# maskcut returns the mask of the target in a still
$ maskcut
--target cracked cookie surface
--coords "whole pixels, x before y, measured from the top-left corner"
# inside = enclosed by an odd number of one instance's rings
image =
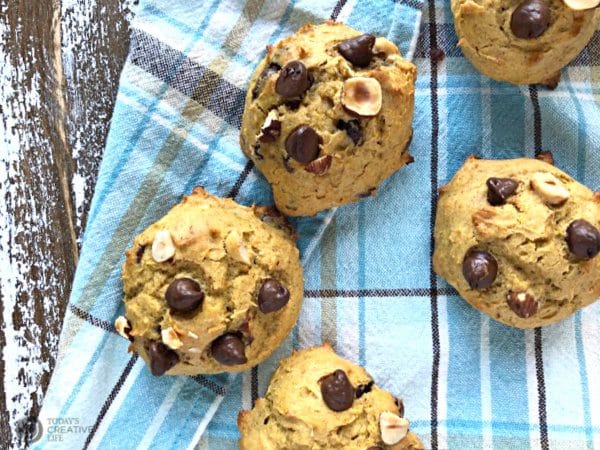
[[[127,251],[123,271],[125,318],[117,318],[116,329],[132,341],[132,349],[144,358],[155,375],[187,375],[241,371],[256,365],[269,356],[285,338],[296,322],[303,296],[303,274],[298,250],[286,222],[277,211],[261,207],[244,207],[231,200],[216,197],[197,187],[167,214],[136,237],[132,248]]]
[[[293,353],[290,357],[281,361],[271,380],[265,397],[257,400],[252,410],[239,412],[238,421],[241,435],[240,450],[314,450],[337,449],[360,450],[374,449],[415,450],[424,448],[417,436],[409,430],[409,421],[403,418],[404,408],[402,401],[376,386],[373,380],[365,370],[336,355],[328,344]]]
[[[272,186],[275,202],[279,210],[290,216],[312,215],[322,210],[373,195],[383,180],[412,160],[408,152],[414,106],[415,66],[402,58],[396,46],[386,39],[363,34],[341,23],[328,22],[320,25],[305,25],[295,34],[268,48],[266,57],[260,62],[249,83],[242,123],[240,141],[243,152],[253,160]]]
[[[533,159],[501,160],[480,160],[470,157],[447,185],[440,190],[435,228],[434,270],[456,288],[462,297],[477,309],[506,324],[521,328],[531,328],[547,325],[561,320],[595,301],[600,295],[600,196],[548,163]]]
[[[578,11],[569,8],[560,0],[452,0],[451,4],[459,46],[464,54],[479,71],[490,78],[515,84],[546,84],[552,87],[556,85],[560,77],[560,70],[578,55],[591,39],[600,21],[600,8]]]

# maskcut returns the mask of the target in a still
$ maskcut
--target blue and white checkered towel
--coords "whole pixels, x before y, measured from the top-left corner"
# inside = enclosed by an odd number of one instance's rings
[[[131,32],[131,52],[123,74],[62,336],[58,362],[40,418],[46,432],[38,448],[199,448],[224,449],[237,447],[237,411],[250,408],[255,397],[263,394],[278,360],[295,349],[329,341],[340,355],[367,367],[378,383],[404,400],[413,428],[428,448],[478,449],[483,448],[600,448],[600,302],[544,330],[523,331],[500,325],[470,307],[431,271],[432,235],[437,189],[448,181],[469,154],[492,158],[527,156],[551,149],[559,167],[593,188],[600,188],[600,36],[598,32],[589,46],[563,73],[562,82],[555,91],[496,83],[478,74],[457,49],[448,0],[339,0],[141,0]],[[366,32],[387,36],[419,67],[412,151],[416,163],[401,169],[384,184],[376,197],[310,218],[295,220],[306,273],[305,303],[295,331],[265,364],[238,376],[153,377],[140,359],[126,352],[127,342],[113,331],[113,319],[122,313],[120,271],[123,255],[135,235],[163,215],[196,185],[246,204],[272,204],[269,185],[240,152],[238,137],[245,87],[267,44],[292,33],[306,22],[319,22],[331,17]]]

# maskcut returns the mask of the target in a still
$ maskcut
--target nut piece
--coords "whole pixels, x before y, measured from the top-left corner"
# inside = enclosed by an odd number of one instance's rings
[[[564,4],[569,8],[575,10],[584,10],[594,8],[600,5],[600,0],[563,0]]]
[[[316,175],[322,175],[326,173],[329,169],[331,165],[332,161],[332,157],[329,155],[325,155],[310,162],[305,168],[306,171],[312,173]]]
[[[152,246],[152,256],[155,261],[160,263],[168,260],[175,255],[175,246],[168,230],[161,230],[156,233]]]
[[[117,332],[123,337],[129,340],[130,338],[129,332],[131,331],[131,326],[128,320],[123,316],[119,316],[115,321],[114,325]]]
[[[538,302],[533,295],[527,292],[517,292],[509,291],[506,297],[507,303],[511,309],[515,314],[521,318],[528,318],[533,315],[537,313],[539,306]]]
[[[380,111],[382,104],[382,91],[380,83],[375,78],[359,77],[354,77],[345,81],[342,93],[342,97],[341,101],[345,108],[361,116],[374,116]]]
[[[178,335],[176,331],[171,327],[161,330],[162,341],[166,346],[174,350],[180,348],[183,344]]]
[[[247,265],[251,264],[250,256],[246,248],[243,243],[242,237],[240,235],[236,230],[232,230],[227,237],[225,241],[225,247],[227,252],[230,257],[236,261]]]
[[[278,119],[278,115],[277,110],[273,109],[268,114],[257,138],[258,141],[265,143],[273,142],[280,136],[281,132],[281,123]]]
[[[378,37],[375,41],[372,51],[375,54],[399,54],[398,48],[392,42],[387,39],[382,37]]]
[[[380,429],[383,442],[387,445],[393,445],[399,442],[407,435],[409,427],[409,422],[406,418],[402,418],[397,415],[390,412],[383,412],[380,416]]]
[[[542,199],[547,205],[556,206],[560,206],[564,204],[570,196],[570,192],[557,177],[550,173],[546,172],[538,172],[532,175],[530,184],[533,189]]]

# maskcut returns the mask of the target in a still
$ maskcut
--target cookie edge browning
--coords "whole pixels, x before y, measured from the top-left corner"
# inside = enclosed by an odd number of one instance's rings
[[[255,358],[244,364],[229,366],[218,364],[223,370],[199,370],[191,365],[178,363],[162,375],[178,376],[176,375],[191,376],[205,374],[232,373],[245,371],[259,364],[270,356],[281,344],[290,333],[297,321],[303,301],[304,295],[303,291],[304,281],[303,267],[298,256],[297,270],[290,273],[291,277],[300,287],[301,291],[292,293],[286,307],[293,310],[286,310],[288,315],[296,318],[284,331],[279,332],[276,346],[269,348],[263,346]],[[282,233],[297,250],[295,243],[297,237],[291,225],[275,207],[253,205],[249,207],[240,204],[229,198],[219,197],[211,194],[202,187],[198,186],[193,188],[191,193],[183,196],[182,200],[174,205],[159,220],[166,216],[175,208],[189,201],[190,197],[199,197],[203,199],[213,199],[227,203],[230,207],[246,209],[253,213],[258,221],[278,232]],[[128,351],[132,351],[142,357],[149,369],[150,365],[148,350],[144,347],[148,340],[142,337],[132,337],[133,341],[130,345]],[[126,272],[128,264],[135,266],[137,262],[139,245],[137,240],[139,235],[134,238],[132,246],[125,253],[125,260],[122,266],[122,278]],[[273,223],[266,222],[261,219],[266,215],[274,218]],[[127,294],[123,293],[123,302]],[[143,233],[148,227],[141,232]]]
[[[285,371],[285,367],[291,363],[298,355],[315,351],[326,350],[336,357],[342,359],[366,372],[364,368],[351,362],[340,356],[336,353],[327,341],[320,345],[301,350],[295,350],[288,356],[280,360],[276,369],[272,375],[268,385],[266,395],[269,391],[271,383],[280,369]],[[256,447],[245,441],[246,435],[245,431],[251,426],[250,418],[252,410],[260,403],[265,401],[265,396],[258,398],[250,410],[239,410],[237,417],[237,425],[240,432],[240,439],[238,442],[240,450],[260,450]],[[425,449],[418,436],[409,429],[407,435],[400,441],[397,444],[384,446],[390,450],[422,450]],[[379,388],[383,392],[393,397],[389,391]]]
[[[481,161],[486,162],[491,161],[499,164],[509,162],[519,168],[519,163],[536,163],[542,167],[546,166],[548,173],[557,174],[567,177],[585,188],[591,195],[592,200],[600,204],[600,194],[594,192],[586,186],[571,177],[566,173],[544,160],[536,158],[520,158],[501,160],[483,160],[471,154],[448,183],[439,189],[438,204],[434,232],[434,251],[432,259],[433,269],[436,274],[445,280],[457,291],[459,296],[477,310],[496,321],[505,325],[521,329],[532,329],[557,323],[567,318],[579,309],[594,303],[600,295],[600,282],[596,288],[594,295],[590,295],[590,299],[574,310],[565,307],[559,308],[557,314],[550,319],[538,319],[534,317],[522,318],[515,314],[510,321],[496,316],[494,307],[486,307],[485,293],[471,289],[461,292],[458,287],[449,280],[448,275],[443,268],[442,256],[437,243],[440,239],[438,231],[442,228],[438,222],[442,220],[440,212],[440,204],[443,200],[445,194],[450,191],[454,181],[462,177],[464,172],[469,172],[471,165]],[[497,270],[500,274],[501,267]]]

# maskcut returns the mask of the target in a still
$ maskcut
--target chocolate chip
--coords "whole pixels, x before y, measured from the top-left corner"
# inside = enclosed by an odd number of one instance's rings
[[[313,128],[306,125],[300,125],[288,136],[285,142],[285,147],[288,154],[297,161],[304,164],[308,163],[316,159],[319,153],[320,138]]]
[[[136,262],[139,264],[141,261],[146,247],[145,245],[141,245],[137,248],[136,255]]]
[[[394,398],[395,403],[398,409],[398,413],[399,417],[404,417],[405,411],[403,400],[398,398]]]
[[[173,312],[180,313],[190,313],[196,311],[201,305],[204,298],[204,294],[200,286],[195,280],[188,278],[176,278],[169,286],[166,291],[165,296],[167,302]]]
[[[322,175],[326,173],[329,169],[331,165],[332,161],[332,157],[329,155],[325,155],[307,164],[305,168],[306,171],[312,173],[316,175]]]
[[[167,347],[164,343],[156,341],[149,343],[149,354],[151,373],[156,376],[160,376],[173,367],[179,362],[179,357],[176,352]]]
[[[488,188],[487,199],[491,205],[496,206],[504,205],[506,203],[506,199],[514,194],[519,184],[515,180],[508,178],[491,178],[487,179],[486,184]]]
[[[349,409],[352,405],[354,399],[355,393],[354,389],[344,371],[339,369],[331,374],[321,379],[321,391],[323,399],[327,406],[334,411],[340,412]]]
[[[252,99],[255,100],[260,94],[264,87],[266,80],[272,75],[280,71],[281,70],[281,66],[275,63],[270,63],[263,71],[259,76],[255,85],[252,91]]]
[[[289,100],[283,103],[290,109],[290,110],[295,111],[299,108],[302,102],[302,100],[300,99],[292,99],[294,100]]]
[[[498,268],[496,259],[488,252],[471,248],[466,254],[463,261],[462,272],[469,285],[473,289],[485,289],[492,285],[496,277]]]
[[[372,446],[367,449],[368,450],[383,450],[383,448],[379,446]]]
[[[276,83],[275,89],[278,94],[286,98],[298,97],[305,93],[310,88],[311,80],[307,69],[301,61],[292,61],[284,66],[280,73]]]
[[[368,66],[372,59],[373,55],[372,49],[376,40],[375,36],[368,34],[364,34],[359,36],[345,40],[339,43],[337,47],[340,54],[347,60],[357,67],[364,67]]]
[[[357,399],[361,397],[363,395],[367,393],[371,392],[374,383],[373,379],[366,384],[360,385],[356,388],[356,390],[355,395]]]
[[[538,303],[532,294],[525,292],[516,292],[510,291],[507,295],[507,302],[512,311],[518,316],[522,318],[528,318],[533,315],[538,311]]]
[[[281,122],[275,119],[271,119],[268,125],[262,128],[258,140],[264,143],[274,142],[281,134]]]
[[[431,56],[432,60],[438,63],[443,61],[445,57],[445,52],[440,48],[435,47],[437,48],[432,49],[431,52]]]
[[[235,365],[244,364],[248,361],[245,355],[245,346],[241,338],[235,333],[227,333],[214,340],[211,345],[211,352],[213,357],[220,363],[226,365]]]
[[[283,308],[288,303],[290,296],[289,290],[278,281],[272,278],[265,279],[259,290],[258,297],[258,305],[261,312],[265,313],[269,313],[277,311]]]
[[[586,259],[593,259],[600,251],[600,231],[590,223],[583,219],[579,219],[572,222],[567,229],[567,242],[569,249],[577,258]]]
[[[551,17],[551,11],[547,4],[544,0],[525,0],[519,4],[512,14],[510,26],[513,33],[516,37],[526,39],[532,39],[540,36],[549,28]]]
[[[348,136],[354,144],[358,146],[362,145],[364,141],[363,136],[361,125],[359,119],[353,119],[346,121],[339,119],[336,124],[337,129],[345,131]]]

